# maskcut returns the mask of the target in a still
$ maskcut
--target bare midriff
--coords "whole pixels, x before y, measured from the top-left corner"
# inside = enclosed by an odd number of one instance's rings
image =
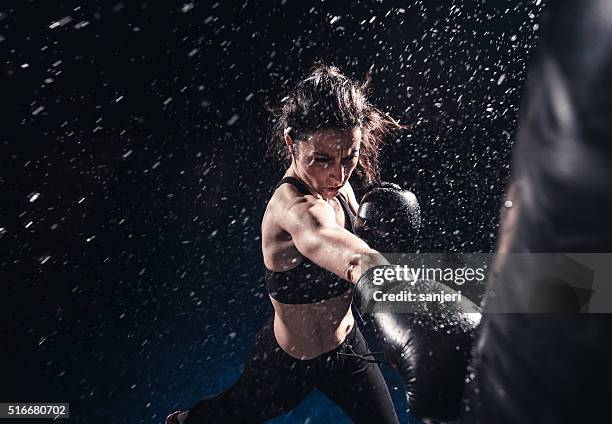
[[[305,360],[314,358],[339,346],[345,339],[355,324],[351,309],[352,289],[341,295],[314,303],[304,304],[283,304],[270,297],[275,311],[274,324],[274,333],[279,346],[289,355],[295,358]]]

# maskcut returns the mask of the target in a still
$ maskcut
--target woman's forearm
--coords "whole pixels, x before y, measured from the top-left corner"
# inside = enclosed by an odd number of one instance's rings
[[[388,265],[389,263],[383,255],[375,250],[371,249],[357,254],[353,254],[349,260],[345,278],[354,284],[357,284],[362,274],[372,267],[382,265]]]

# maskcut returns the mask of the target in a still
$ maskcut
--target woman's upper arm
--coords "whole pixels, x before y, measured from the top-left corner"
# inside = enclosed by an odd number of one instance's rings
[[[346,279],[348,268],[354,260],[355,255],[365,252],[371,251],[370,247],[360,239],[336,223],[335,218],[335,213],[332,207],[322,200],[314,201],[301,201],[290,207],[285,217],[283,227],[291,236],[296,247],[300,253],[316,264]]]
[[[316,237],[315,232],[323,228],[329,227],[335,225],[335,216],[332,208],[323,201],[315,200],[305,200],[303,198],[288,207],[282,217],[282,222],[281,227],[290,234],[294,242],[298,241],[298,244],[309,243],[311,237]],[[299,251],[303,254],[306,253]]]

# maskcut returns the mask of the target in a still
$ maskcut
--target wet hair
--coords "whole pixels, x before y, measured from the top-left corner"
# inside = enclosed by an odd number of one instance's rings
[[[269,151],[273,157],[289,164],[291,157],[284,142],[284,137],[286,130],[297,145],[317,131],[336,129],[340,130],[361,127],[362,135],[359,162],[355,172],[362,178],[364,186],[376,183],[380,180],[379,163],[379,151],[386,135],[393,130],[403,128],[399,123],[368,102],[366,95],[370,80],[369,76],[361,83],[357,83],[340,72],[336,67],[320,63],[314,66],[306,77],[302,80],[283,98],[278,106],[268,108],[272,114],[273,122],[269,139]]]

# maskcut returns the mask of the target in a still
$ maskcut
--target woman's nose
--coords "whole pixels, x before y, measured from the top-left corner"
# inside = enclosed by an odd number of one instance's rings
[[[344,176],[345,171],[344,168],[341,163],[334,163],[336,164],[332,165],[330,176],[332,180],[336,183],[341,184],[344,180]]]

